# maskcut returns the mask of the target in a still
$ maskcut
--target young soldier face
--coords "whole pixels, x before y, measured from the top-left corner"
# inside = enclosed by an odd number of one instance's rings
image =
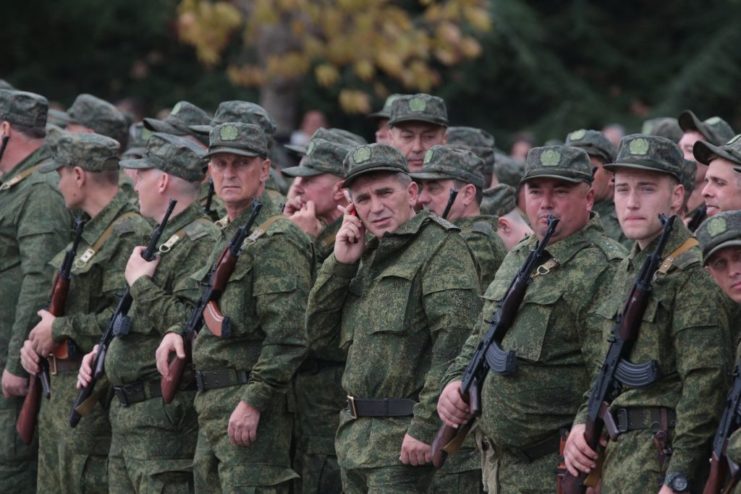
[[[617,216],[622,230],[627,238],[638,241],[642,248],[649,243],[660,231],[662,227],[658,215],[663,214],[670,215],[676,213],[681,206],[684,192],[683,186],[677,183],[671,176],[658,172],[622,168],[618,168],[615,173],[615,190],[614,199]]]
[[[716,283],[728,297],[737,303],[741,303],[741,246],[732,246],[720,250],[713,254],[707,264],[707,268]]]
[[[595,190],[595,202],[606,200],[612,198],[613,174],[604,168],[604,163],[602,159],[594,156],[590,156],[590,160],[595,170],[593,178],[592,188]]]
[[[227,153],[213,155],[209,163],[209,172],[214,184],[216,193],[228,207],[238,207],[247,206],[262,192],[262,187],[268,178],[270,161],[261,157],[248,157]]]
[[[64,199],[65,205],[68,208],[75,208],[80,206],[82,200],[81,191],[75,180],[75,172],[72,167],[62,166],[57,171],[59,178],[58,188]]]
[[[164,173],[159,170],[151,168],[149,169],[139,169],[135,170],[134,182],[134,188],[138,194],[140,212],[144,217],[158,219],[154,217],[158,214],[159,208],[159,204],[158,183]]]
[[[684,158],[691,161],[695,161],[693,150],[694,143],[704,139],[703,135],[696,131],[687,131],[683,133],[678,144],[683,154]],[[698,162],[697,165],[697,171],[695,181],[696,184],[701,184],[705,177],[707,166]]]
[[[735,171],[731,162],[721,158],[716,158],[709,163],[705,177],[705,184],[702,190],[702,194],[707,207],[707,212],[708,216],[712,216],[722,211],[735,210],[741,209],[741,174]]]
[[[297,196],[301,198],[302,205],[311,200],[315,205],[316,215],[319,217],[330,215],[337,207],[338,201],[342,198],[342,193],[337,185],[342,179],[329,173],[325,173],[319,175],[303,177],[296,177],[292,185],[293,189]]]
[[[410,172],[419,172],[422,168],[425,154],[432,146],[446,143],[446,129],[442,126],[421,122],[405,122],[391,128],[390,134],[391,140],[390,144],[401,152],[407,160],[407,164]]]
[[[439,216],[441,216],[446,208],[450,193],[450,189],[454,187],[454,182],[452,179],[428,180],[422,181],[420,185],[421,189],[419,193],[418,201],[418,205],[423,207],[429,211],[433,212]],[[456,201],[451,208],[448,218],[451,222],[459,217],[459,201]]]
[[[417,201],[417,184],[412,181],[407,182],[394,174],[372,174],[356,178],[350,187],[352,200],[359,217],[368,231],[377,237],[381,237],[387,232],[395,231],[414,216],[414,206]]]
[[[388,124],[389,120],[387,119],[379,119],[377,129],[375,133],[375,143],[391,145],[390,128]]]
[[[550,214],[560,219],[559,225],[551,238],[551,242],[563,239],[583,228],[589,222],[589,214],[592,208],[594,200],[594,192],[585,182],[573,183],[568,181],[552,178],[532,178],[525,183],[525,203],[527,215],[533,230],[538,238],[542,239],[547,230],[547,219]]]

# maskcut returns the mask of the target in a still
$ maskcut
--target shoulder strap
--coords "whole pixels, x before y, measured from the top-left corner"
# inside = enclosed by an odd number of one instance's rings
[[[0,192],[7,190],[11,188],[24,180],[34,173],[42,164],[38,164],[20,173],[1,185],[0,186]]]
[[[671,268],[677,258],[683,254],[699,244],[699,243],[694,237],[690,237],[683,242],[679,247],[672,252],[666,257],[664,259],[661,264],[657,270],[657,273],[661,273],[662,275],[666,275]]]
[[[163,243],[159,247],[158,251],[162,254],[169,252],[181,239],[187,235],[186,232],[190,226],[197,222],[213,224],[211,221],[204,218],[198,218],[192,222],[182,228],[175,233],[171,236]]]
[[[123,220],[133,217],[138,216],[138,213],[131,211],[121,215],[105,229],[99,237],[93,244],[92,246],[87,248],[75,262],[75,266],[79,268],[87,264],[111,236],[115,227]]]
[[[266,220],[266,221],[257,227],[249,236],[246,240],[250,242],[254,242],[255,241],[267,232],[270,227],[279,220],[285,218],[283,215],[275,215]]]

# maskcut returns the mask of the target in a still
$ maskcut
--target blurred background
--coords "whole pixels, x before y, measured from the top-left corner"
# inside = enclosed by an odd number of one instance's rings
[[[230,0],[22,0],[2,4],[0,77],[20,89],[33,91],[66,108],[79,93],[88,92],[124,107],[136,117],[154,116],[183,98],[212,112],[221,100],[244,99],[261,103],[276,120],[285,139],[309,111],[320,110],[330,126],[345,128],[372,138],[373,125],[362,115],[380,109],[389,93],[431,92],[446,99],[451,124],[481,127],[493,133],[499,146],[507,150],[517,135],[527,131],[537,143],[563,138],[569,130],[620,124],[629,132],[640,130],[643,120],[661,116],[676,117],[682,109],[692,109],[703,119],[716,114],[741,130],[741,0],[677,0],[670,2],[639,0],[439,0]]]

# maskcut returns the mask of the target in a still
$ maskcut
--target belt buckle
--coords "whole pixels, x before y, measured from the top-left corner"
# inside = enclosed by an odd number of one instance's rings
[[[353,419],[357,419],[358,417],[356,405],[355,401],[355,397],[351,395],[347,395],[347,397],[348,405],[351,416]]]
[[[130,404],[128,399],[128,395],[126,391],[125,390],[125,386],[117,386],[119,387],[114,387],[114,391],[116,395],[123,407],[129,407]]]
[[[617,429],[620,434],[628,432],[629,428],[629,416],[627,408],[618,408],[616,411],[615,416],[617,424]]]
[[[53,353],[49,353],[49,355],[47,359],[49,363],[49,371],[50,375],[54,375],[56,376],[58,372],[57,365],[57,361],[56,357]]]

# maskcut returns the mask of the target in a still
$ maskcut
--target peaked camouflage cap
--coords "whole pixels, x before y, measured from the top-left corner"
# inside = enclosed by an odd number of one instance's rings
[[[205,155],[207,158],[220,153],[226,153],[250,157],[259,156],[264,158],[268,156],[269,150],[268,138],[261,127],[257,125],[237,122],[218,124],[211,130],[210,135],[208,151]]]
[[[121,156],[121,160],[136,159],[142,158],[146,153],[146,143],[152,133],[149,129],[145,128],[142,122],[133,123],[129,128],[129,132],[127,144],[127,148]]]
[[[369,114],[367,118],[376,119],[389,119],[391,115],[391,107],[394,101],[404,95],[396,93],[388,96],[385,101],[383,107],[380,111]]]
[[[632,134],[621,138],[615,162],[604,165],[606,169],[613,171],[618,168],[628,168],[659,172],[674,176],[679,182],[683,183],[684,158],[680,148],[672,141],[664,137],[639,134]]]
[[[348,153],[360,145],[353,143],[349,143],[338,141],[331,141],[319,138],[312,138],[307,147],[306,153],[298,166],[286,168],[282,170],[283,174],[294,177],[306,177],[315,176],[327,173],[334,175],[341,178],[345,178],[345,170],[343,163]]]
[[[167,133],[152,133],[146,144],[146,151],[143,157],[139,159],[125,159],[120,161],[120,166],[124,168],[137,169],[145,169],[156,168],[164,172],[181,178],[190,182],[200,182],[205,177],[204,164],[204,158],[205,150],[188,138]]]
[[[715,158],[721,158],[733,163],[735,171],[741,172],[741,133],[730,139],[728,142],[720,146],[717,146],[704,141],[697,141],[693,147],[693,153],[696,160],[701,163],[708,164]]]
[[[591,162],[587,153],[583,149],[562,145],[556,145],[531,148],[528,152],[525,164],[525,173],[520,183],[524,183],[535,178],[554,178],[574,183],[583,182],[591,184],[593,178]]]
[[[64,111],[58,110],[53,108],[49,108],[47,118],[47,126],[52,125],[62,128],[65,128],[69,123],[71,119],[68,114]]]
[[[611,142],[599,131],[590,129],[581,129],[569,133],[566,138],[565,145],[579,148],[584,150],[590,155],[594,155],[602,158],[604,162],[608,163],[613,161],[615,157],[615,148]]]
[[[732,211],[723,211],[705,220],[695,231],[695,235],[700,244],[703,255],[703,263],[707,264],[712,255],[718,251],[727,247],[736,246],[741,246],[741,210],[734,210]]]
[[[702,121],[690,110],[685,110],[679,115],[678,120],[679,126],[684,132],[689,131],[696,131],[703,135],[705,141],[715,145],[721,145],[725,143],[733,137],[734,133],[730,125],[724,120],[718,116],[714,116]]]
[[[122,146],[126,144],[128,128],[128,122],[124,114],[113,105],[106,101],[89,94],[81,94],[75,100],[72,105],[67,111],[72,123],[76,123],[90,129],[99,134],[107,136],[117,140]]]
[[[360,146],[348,153],[343,163],[346,173],[346,177],[344,183],[344,187],[349,187],[354,180],[363,175],[378,172],[400,173],[409,174],[405,157],[395,148],[384,144],[369,144]]]
[[[0,79],[0,89],[6,89],[10,90],[14,89],[14,87],[4,79]]]
[[[501,183],[493,187],[484,191],[481,206],[481,213],[498,216],[504,216],[513,210],[517,207],[516,200],[517,193],[515,187]]]
[[[48,113],[48,103],[47,99],[40,95],[33,93],[23,91],[0,89],[0,121],[7,121],[13,124],[35,129],[44,130],[46,125]]]
[[[424,122],[445,127],[447,127],[448,123],[447,109],[444,100],[438,97],[423,93],[411,95],[401,95],[392,101],[390,112],[390,117],[389,124],[392,126],[406,122]]]
[[[367,144],[367,141],[362,137],[347,130],[336,128],[329,128],[329,129],[321,127],[314,132],[310,139],[310,141],[314,139],[323,139],[328,141],[335,142],[352,146]],[[304,145],[287,144],[284,147],[301,155],[305,155],[308,147],[308,143]]]
[[[682,136],[683,132],[676,118],[666,117],[658,117],[643,122],[641,133],[649,135],[655,135],[668,138],[677,144]]]
[[[470,183],[483,190],[486,181],[482,172],[483,164],[481,159],[469,149],[447,145],[435,145],[428,150],[424,157],[422,171],[409,173],[416,180],[429,180],[452,179],[466,183]]]
[[[462,126],[449,127],[447,131],[447,144],[468,148],[478,156],[483,162],[484,169],[482,171],[486,174],[491,174],[494,172],[495,160],[494,147],[495,149],[495,139],[490,133],[482,129],[478,128]]]
[[[695,188],[695,181],[697,170],[697,163],[693,160],[683,159],[682,168],[682,177],[680,181],[684,187],[685,191],[685,195],[687,196],[693,192]]]
[[[199,135],[191,130],[189,126],[200,125],[208,125],[212,119],[204,110],[189,102],[185,101],[179,101],[173,107],[169,115],[163,120],[152,118],[144,118],[143,121],[145,127],[149,130],[155,132],[163,132],[179,136],[192,135]]]
[[[275,122],[265,109],[260,105],[250,102],[238,100],[233,100],[220,103],[210,123],[206,125],[193,125],[190,127],[194,132],[202,134],[209,134],[214,126],[226,123],[240,123],[258,125],[267,136],[272,137],[275,133],[277,129]]]
[[[118,169],[118,156],[120,145],[117,141],[109,137],[94,133],[76,133],[68,132],[59,128],[52,128],[48,139],[52,153],[52,160],[38,168],[40,172],[45,173],[53,171],[65,166],[71,167],[78,166],[90,172],[100,172]]]
[[[495,148],[494,153],[495,158],[494,169],[494,174],[499,182],[507,184],[517,188],[520,184],[522,178],[524,174],[524,162],[516,160],[511,157],[507,154]]]

